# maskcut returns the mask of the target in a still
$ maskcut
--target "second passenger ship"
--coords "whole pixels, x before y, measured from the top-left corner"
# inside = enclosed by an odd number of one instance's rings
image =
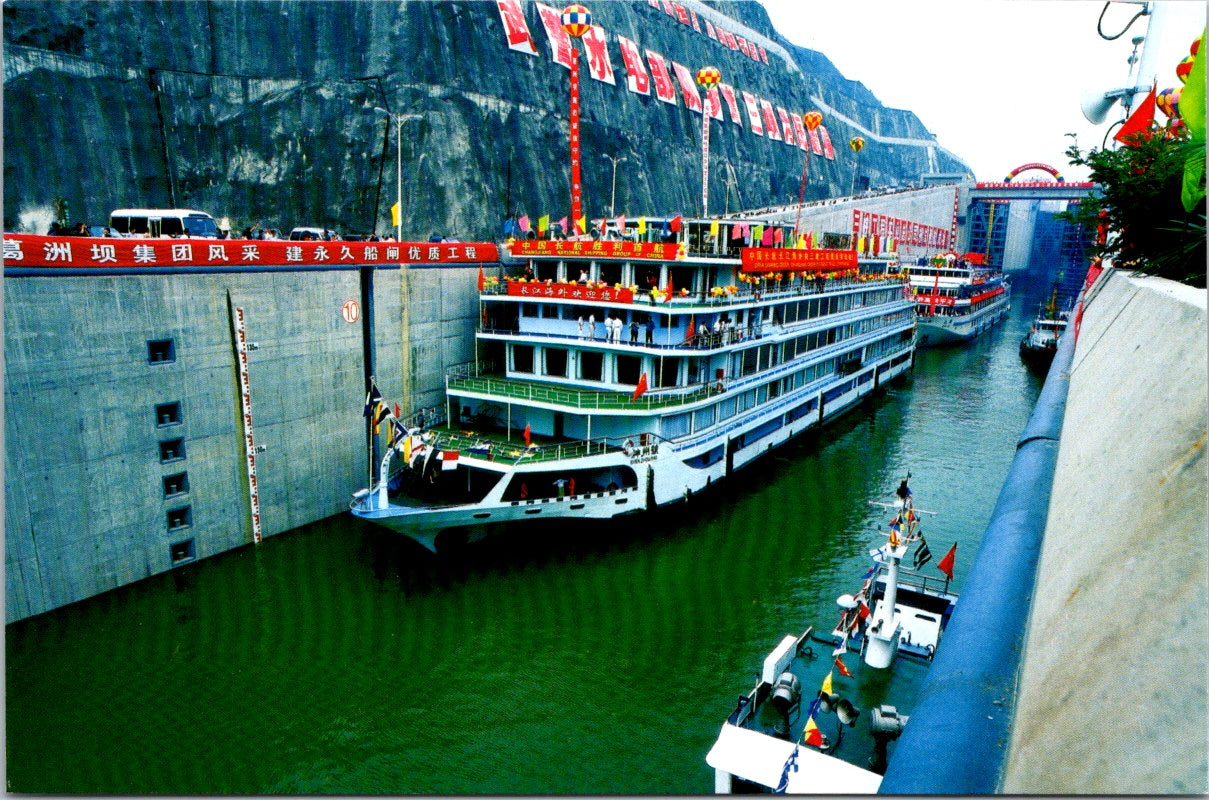
[[[610,518],[685,500],[796,435],[825,423],[912,366],[915,335],[914,302],[888,260],[859,260],[855,251],[757,246],[761,241],[794,242],[793,229],[749,218],[683,220],[678,218],[633,221],[603,238],[575,240],[521,239],[511,242],[507,276],[479,276],[480,326],[476,333],[480,360],[460,374],[447,376],[445,419],[405,425],[391,417],[391,439],[374,485],[358,492],[351,505],[354,515],[394,528],[435,551],[438,533],[455,528],[472,540],[497,523],[546,518]]]

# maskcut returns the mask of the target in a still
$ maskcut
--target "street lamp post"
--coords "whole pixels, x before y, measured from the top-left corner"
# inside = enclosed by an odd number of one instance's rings
[[[617,168],[618,164],[627,161],[626,156],[616,157],[605,154],[602,156],[611,161],[613,165],[612,178],[612,183],[610,207],[610,218],[615,217],[615,196]]]
[[[403,122],[421,119],[423,115],[412,113],[402,113],[396,114],[380,107],[374,107],[373,110],[383,113],[395,121],[397,146],[396,165],[397,212],[396,217],[396,241],[402,241],[402,134]]]

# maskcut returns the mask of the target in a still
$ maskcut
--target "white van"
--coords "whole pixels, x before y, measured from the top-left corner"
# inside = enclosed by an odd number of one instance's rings
[[[218,227],[214,219],[205,212],[187,209],[119,209],[111,212],[109,226],[116,232],[124,236],[160,238],[178,237],[193,238],[218,238]]]
[[[290,241],[336,241],[341,240],[340,234],[329,229],[316,227],[294,227],[289,236]]]

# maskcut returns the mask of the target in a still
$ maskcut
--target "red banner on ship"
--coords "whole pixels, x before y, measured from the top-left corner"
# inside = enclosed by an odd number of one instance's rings
[[[454,243],[322,241],[318,242],[227,239],[173,239],[62,237],[5,233],[3,243],[4,266],[96,268],[105,267],[328,266],[408,263],[413,264],[448,264],[494,262],[500,259],[495,243]]]
[[[678,257],[679,246],[677,243],[641,242],[618,240],[541,240],[519,239],[512,242],[510,249],[513,257],[564,257],[672,260]]]
[[[507,284],[508,296],[577,300],[597,302],[633,303],[633,291],[627,288],[589,286],[575,284],[509,280]]]
[[[854,250],[824,249],[741,248],[741,273],[759,273],[781,271],[818,271],[822,272],[839,271],[858,268],[857,254]]]

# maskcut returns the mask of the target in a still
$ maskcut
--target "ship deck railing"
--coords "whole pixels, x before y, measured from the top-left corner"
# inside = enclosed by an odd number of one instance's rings
[[[862,274],[860,279],[850,277],[813,279],[805,278],[793,278],[757,289],[750,284],[744,284],[732,292],[724,291],[720,294],[698,291],[676,294],[666,299],[654,300],[649,289],[613,284],[611,288],[631,289],[634,299],[633,303],[611,303],[599,301],[581,301],[587,305],[649,306],[653,308],[674,308],[678,310],[700,309],[706,311],[746,304],[806,296],[841,290],[857,285],[878,286],[903,283],[904,278],[894,273]],[[497,283],[486,285],[480,292],[481,298],[512,297],[525,301],[544,300],[566,301],[567,298],[509,295],[507,282],[520,279],[507,278]],[[566,285],[578,282],[569,280],[560,283],[552,280],[528,279],[521,282],[538,285]]]
[[[910,322],[866,332],[851,338],[820,347],[807,356],[785,361],[771,368],[750,374],[695,383],[685,386],[647,391],[635,400],[633,390],[611,391],[550,384],[545,382],[500,376],[469,375],[462,372],[448,375],[447,392],[474,393],[502,399],[552,404],[581,411],[626,411],[647,412],[696,403],[727,392],[747,388],[863,346],[881,338],[910,329],[915,322]],[[797,396],[797,392],[787,393],[787,397]],[[679,345],[684,349],[691,345]]]
[[[559,386],[520,379],[495,376],[465,376],[448,380],[448,390],[466,393],[478,393],[498,398],[550,404],[574,408],[582,411],[605,410],[628,410],[646,412],[704,400],[721,393],[725,388],[720,381],[683,387],[665,392],[646,392],[635,400],[631,392],[598,390]]]

